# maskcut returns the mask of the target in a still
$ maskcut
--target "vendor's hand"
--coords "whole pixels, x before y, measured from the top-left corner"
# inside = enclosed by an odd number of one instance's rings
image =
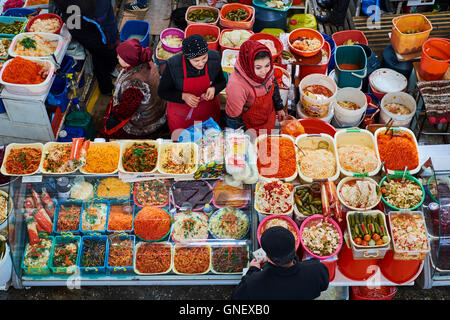
[[[286,119],[286,115],[284,110],[279,110],[281,111],[277,111],[278,122],[279,121],[281,123],[285,121]]]
[[[185,101],[186,104],[193,108],[195,108],[197,107],[199,102],[200,102],[200,98],[192,94],[188,93],[182,93],[182,100]]]
[[[215,87],[211,87],[209,88],[208,88],[205,94],[204,99],[207,101],[209,101],[213,99],[215,94]]]
[[[254,258],[250,263],[249,266],[251,267],[253,266],[259,268],[257,269],[261,269],[261,265],[264,261],[265,260],[261,258],[259,259]]]

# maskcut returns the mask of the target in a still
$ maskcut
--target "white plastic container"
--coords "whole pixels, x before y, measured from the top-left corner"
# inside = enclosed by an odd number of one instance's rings
[[[377,206],[380,201],[381,201],[381,192],[378,184],[374,179],[366,177],[364,180],[369,181],[376,186],[376,187],[378,194],[377,201],[372,204],[371,205],[364,208],[359,208],[351,206],[342,198],[341,193],[341,189],[345,183],[346,183],[353,180],[361,180],[361,178],[351,177],[346,177],[342,179],[341,179],[338,185],[337,186],[337,192],[339,200],[343,205],[351,210],[358,211],[363,211],[370,210]]]
[[[408,82],[405,76],[400,73],[388,68],[381,68],[376,70],[370,74],[369,79],[370,83],[375,90],[379,92],[389,93],[390,92],[399,92],[405,90],[407,86]]]
[[[184,142],[179,143],[169,142],[164,142],[160,145],[158,155],[158,167],[157,165],[158,171],[162,174],[167,174],[172,175],[176,177],[180,177],[194,174],[197,171],[199,163],[199,148],[197,144],[189,142],[183,143]],[[168,146],[172,145],[173,144],[179,144],[187,146],[191,146],[191,150],[193,150],[194,154],[193,156],[194,166],[192,170],[186,173],[182,173],[178,174],[176,173],[166,172],[162,167],[164,161],[163,157]]]
[[[409,129],[408,128],[400,127],[391,127],[391,129],[395,132],[407,132],[412,138],[415,143],[416,149],[419,156],[419,159],[417,167],[413,168],[408,168],[407,174],[408,172],[411,176],[415,174],[419,171],[421,167],[420,162],[420,158],[418,144],[417,140],[414,133]],[[384,133],[386,130],[385,126],[380,128],[375,131],[374,137],[375,141],[376,142],[377,141],[377,137],[380,133]],[[393,174],[399,174],[399,173],[403,174],[403,171],[399,171],[391,170],[388,169],[388,174],[392,175]],[[378,147],[378,144],[376,143],[376,150],[378,156],[381,161],[381,158]],[[382,168],[383,170],[384,172],[384,168]]]
[[[334,116],[334,104],[330,104],[330,108],[329,108],[327,116],[322,118],[317,118],[311,117],[305,114],[302,110],[301,102],[300,101],[297,105],[297,118],[301,119],[305,119],[309,118],[313,119],[317,119],[330,123]]]
[[[79,169],[81,173],[89,175],[107,175],[114,174],[118,172],[118,165],[117,163],[117,167],[114,171],[105,173],[93,173],[85,171],[85,166],[84,166]],[[120,145],[118,142],[114,141],[115,142],[91,142],[89,147],[99,144],[108,144],[117,146],[120,150]],[[120,158],[120,154],[119,152],[119,156]]]
[[[370,131],[363,129],[345,129],[343,130],[338,130],[335,135],[334,140],[335,140],[336,150],[338,151],[340,147],[347,145],[357,145],[371,148],[375,152],[377,159],[377,167],[373,171],[367,172],[367,176],[375,176],[379,171],[381,167],[381,163],[378,152],[377,153],[376,141],[373,135]],[[362,173],[352,172],[348,171],[342,168],[339,157],[339,151],[337,154],[339,170],[345,176],[358,176]]]
[[[408,127],[410,123],[416,112],[417,105],[415,99],[410,95],[404,92],[390,92],[383,96],[380,105],[380,123],[387,123],[392,117],[393,121],[393,126]],[[411,113],[407,115],[400,115],[394,114],[388,111],[385,106],[391,103],[396,103],[404,105],[411,110]]]
[[[384,213],[378,210],[369,211],[363,212],[363,215],[366,216],[370,215],[375,218],[378,224],[377,214],[381,214],[383,218],[384,228],[386,235],[389,239],[387,243],[382,245],[368,246],[361,246],[355,244],[351,235],[349,235],[349,239],[351,244],[353,255],[354,260],[373,259],[382,259],[390,248],[391,238],[387,230],[386,218]],[[350,224],[349,217],[354,215],[356,212],[351,211],[346,214],[347,226],[347,230],[350,230]]]
[[[158,275],[165,274],[169,273],[172,269],[173,265],[173,257],[174,253],[173,246],[170,242],[153,242],[152,243],[146,242],[140,242],[136,243],[136,245],[134,249],[134,261],[133,266],[134,272],[138,275]],[[168,246],[170,247],[171,257],[171,262],[169,267],[166,271],[159,273],[143,273],[138,270],[136,266],[136,262],[138,249],[142,246],[146,246],[144,245],[157,246]]]
[[[44,145],[43,154],[43,159],[40,165],[39,171],[45,174],[54,175],[58,175],[69,174],[73,173],[78,170],[78,167],[75,167],[75,169],[70,171],[59,173],[58,173],[47,171],[44,168],[44,160],[46,155],[49,154],[49,149],[54,146],[61,145],[72,145],[72,142],[60,142],[62,143],[56,142],[48,142]]]
[[[262,134],[256,139],[255,144],[256,148],[258,148],[258,144],[269,137],[271,138],[276,137],[289,139],[292,142],[294,150],[295,150],[295,154],[297,154],[295,146],[295,142],[294,138],[290,136],[285,134],[273,135]],[[288,182],[293,181],[297,176],[297,168],[295,172],[292,176],[284,178],[277,178],[279,179]],[[262,179],[266,179],[268,178],[263,176],[259,173],[259,169],[258,171],[261,180]],[[296,158],[292,160],[295,161],[296,169],[297,167],[297,157],[294,157]]]
[[[278,215],[285,215],[290,217],[291,218],[293,217],[293,213],[295,204],[294,201],[294,195],[295,189],[293,188],[288,201],[291,205],[291,209],[285,213],[281,213]],[[254,205],[255,210],[259,213],[258,214],[261,222],[266,216],[272,215],[272,213],[266,212],[259,208],[258,204],[255,198]],[[266,182],[259,182],[256,184],[255,191],[255,197],[259,196],[260,190],[260,189]],[[276,180],[277,179],[273,179],[271,180]]]
[[[365,94],[360,90],[356,88],[347,87],[347,88],[338,89],[336,96],[336,101],[334,104],[334,112],[335,120],[339,123],[341,127],[356,126],[360,123],[365,112],[367,108],[367,100]],[[349,110],[344,108],[337,103],[339,101],[348,101],[357,104],[360,108],[356,110]]]
[[[1,174],[5,175],[6,176],[25,176],[32,175],[39,171],[40,166],[41,167],[43,159],[43,153],[44,145],[41,143],[21,144],[15,143],[11,143],[13,144],[10,144],[6,147],[2,165],[0,170]],[[25,148],[25,147],[41,149],[41,158],[40,163],[38,167],[34,172],[27,174],[10,174],[7,172],[5,167],[6,161],[12,149],[18,149]]]
[[[310,145],[315,143],[319,141],[327,141],[329,144],[329,149],[333,154],[335,158],[336,162],[336,168],[335,173],[333,176],[322,179],[316,179],[317,180],[321,180],[334,181],[338,179],[340,174],[340,171],[338,163],[336,147],[335,146],[334,140],[330,135],[321,133],[322,134],[307,134],[299,135],[296,139],[295,144],[300,148],[306,145]],[[300,179],[306,183],[312,183],[315,179],[308,177],[304,175],[298,163],[301,160],[298,158],[297,164],[298,168],[297,169]],[[297,150],[297,153],[302,151]]]
[[[12,272],[12,262],[10,254],[10,250],[8,245],[6,242],[6,248],[5,253],[3,258],[0,262],[0,287],[6,285],[11,278]]]
[[[0,72],[0,82],[5,88],[5,90],[12,94],[27,96],[36,96],[44,94],[51,86],[53,81],[52,81],[55,70],[55,66],[52,61],[43,60],[39,60],[39,62],[44,64],[48,66],[49,71],[46,79],[42,83],[38,84],[26,85],[20,84],[16,84],[3,81],[3,75],[8,65],[14,59],[9,59],[4,65]],[[35,62],[37,61],[35,59],[31,59],[27,57],[22,58]]]
[[[11,213],[13,206],[12,198],[5,192],[1,190],[0,191],[0,196],[6,197],[8,198],[8,202],[7,206],[8,206],[6,215],[6,219],[2,222],[0,222],[0,231],[1,231],[7,227],[9,214]]]
[[[55,57],[59,57],[63,48],[64,42],[63,38],[58,34],[38,32],[27,32],[16,35],[13,39],[9,48],[8,53],[12,57],[18,56],[25,57],[31,59],[48,59],[53,62],[54,61],[51,55],[43,56],[25,56],[22,54],[16,53],[15,48],[16,44],[22,40],[23,38],[35,35],[51,41],[57,41],[58,43],[56,48],[53,53]]]
[[[323,110],[328,109],[328,114],[332,102],[336,101],[336,96],[338,88],[334,80],[328,76],[321,74],[310,74],[301,80],[299,85],[300,97],[300,101],[303,107],[304,113],[309,117],[320,118],[324,118],[324,115],[321,116],[319,110]],[[333,94],[330,98],[317,99],[313,99],[305,95],[304,89],[311,85],[320,85],[325,87],[329,89]],[[317,111],[316,115],[311,113],[308,109]]]
[[[157,172],[158,168],[159,156],[158,156],[155,168],[151,171],[147,172],[134,172],[125,170],[122,160],[125,150],[130,147],[135,143],[140,144],[147,143],[151,145],[155,145],[157,149],[157,153],[159,154],[160,142],[159,140],[125,140],[120,142],[120,148],[119,169],[120,173],[121,172],[129,174],[152,174]]]
[[[225,49],[222,54],[221,66],[223,71],[228,73],[232,73],[234,69],[234,66],[237,60],[239,53],[237,50]]]
[[[206,240],[204,243],[197,242],[190,244],[174,244],[173,251],[173,255],[172,262],[173,260],[172,266],[172,270],[175,274],[182,275],[200,275],[205,274],[209,272],[211,268],[212,252],[211,246],[207,244]],[[176,269],[175,263],[176,251],[178,248],[182,248],[183,247],[207,247],[209,251],[209,266],[207,270],[203,272],[199,273],[183,273],[177,270]]]

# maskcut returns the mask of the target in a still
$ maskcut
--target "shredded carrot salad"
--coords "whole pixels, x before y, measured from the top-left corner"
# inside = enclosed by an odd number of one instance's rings
[[[43,77],[43,66],[38,63],[19,57],[16,57],[6,66],[2,76],[3,81],[10,83],[17,84],[23,84],[28,85],[39,84],[43,82],[47,77]]]
[[[176,247],[174,257],[174,268],[180,273],[192,274],[203,273],[209,269],[210,265],[210,261],[211,255],[210,248],[206,246],[194,246],[190,247],[186,246],[187,247]]]
[[[119,205],[111,205],[110,207],[108,227],[109,230],[116,230],[120,231],[127,230],[131,230],[132,228],[133,218],[133,214],[131,213],[127,213],[123,211],[123,206]]]
[[[86,161],[86,165],[84,168],[85,171],[91,173],[110,173],[115,171],[118,167],[119,160],[120,156],[120,149],[117,145],[105,143],[106,144],[91,144],[87,152]]]
[[[284,137],[269,137],[264,139],[258,143],[258,156],[257,163],[258,169],[261,175],[268,178],[287,178],[295,174],[296,170],[296,154],[294,144],[292,141]]]
[[[171,218],[168,213],[164,210],[160,208],[150,206],[146,206],[139,212],[135,219],[134,224],[134,230],[136,235],[143,239],[147,241],[154,240],[158,240],[162,238],[170,231],[171,225]]]
[[[41,149],[36,148],[32,148],[27,147],[23,148],[11,149],[5,163],[5,168],[8,174],[29,174],[35,172],[38,168],[40,164],[42,153]]]
[[[157,243],[142,243],[138,248],[136,254],[136,268],[139,272],[144,273],[149,273],[153,274],[158,273],[164,273],[168,271],[171,266],[172,254],[172,250],[170,244],[164,245]]]
[[[418,166],[419,162],[418,152],[413,138],[407,133],[397,133],[391,138],[391,134],[378,134],[377,139],[378,148],[380,156],[380,160],[386,162],[385,166],[389,170],[400,171],[405,169],[405,165],[410,170]]]

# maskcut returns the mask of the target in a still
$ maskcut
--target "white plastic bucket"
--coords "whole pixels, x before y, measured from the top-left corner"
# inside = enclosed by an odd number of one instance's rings
[[[416,112],[417,105],[415,99],[410,95],[404,92],[392,92],[388,93],[382,98],[380,106],[380,123],[386,124],[392,117],[393,121],[392,126],[399,127],[408,127],[413,117]],[[388,111],[385,106],[390,103],[396,103],[403,104],[411,110],[411,113],[407,115],[400,115],[394,114]]]
[[[310,74],[301,80],[299,85],[300,97],[300,101],[305,111],[306,117],[319,118],[324,118],[324,116],[316,116],[307,111],[307,109],[312,109],[317,110],[322,109],[323,111],[326,107],[328,110],[328,115],[330,114],[329,110],[332,104],[335,100],[338,88],[335,81],[331,78],[325,75],[321,74]],[[317,99],[313,99],[305,95],[304,89],[311,85],[320,85],[325,87],[329,89],[333,94],[330,98]]]
[[[365,112],[367,108],[367,100],[365,94],[360,90],[356,88],[348,87],[346,88],[338,89],[336,96],[336,101],[334,104],[334,114],[335,118],[339,124],[343,127],[350,126],[355,126],[359,124],[361,120],[362,116]],[[348,101],[356,104],[361,107],[356,110],[349,110],[342,107],[337,103],[339,101]]]
[[[301,119],[305,119],[310,118],[322,120],[328,123],[330,123],[333,118],[334,114],[333,104],[331,104],[326,117],[321,118],[317,118],[311,117],[305,114],[302,110],[302,106],[300,102],[297,105],[297,118]]]
[[[10,280],[12,272],[12,263],[10,255],[10,252],[8,244],[6,244],[6,249],[5,254],[3,258],[0,262],[0,286],[4,286]]]

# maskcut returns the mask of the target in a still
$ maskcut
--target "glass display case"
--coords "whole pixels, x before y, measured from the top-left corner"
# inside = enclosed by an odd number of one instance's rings
[[[450,285],[450,171],[436,171],[430,158],[423,166],[420,176],[421,181],[423,184],[426,194],[425,200],[423,204],[423,209],[428,233],[430,240],[431,251],[428,257],[425,261],[424,272],[418,280],[420,285],[424,288],[429,288],[436,286]]]
[[[13,201],[13,211],[8,220],[8,231],[13,263],[13,287],[18,288],[34,286],[136,285],[223,284],[233,285],[239,283],[244,268],[248,267],[251,252],[255,250],[255,242],[258,219],[253,209],[252,185],[244,185],[240,188],[228,186],[222,179],[206,180],[176,181],[172,179],[158,179],[125,183],[116,175],[36,175],[20,177],[10,183],[9,193]]]

